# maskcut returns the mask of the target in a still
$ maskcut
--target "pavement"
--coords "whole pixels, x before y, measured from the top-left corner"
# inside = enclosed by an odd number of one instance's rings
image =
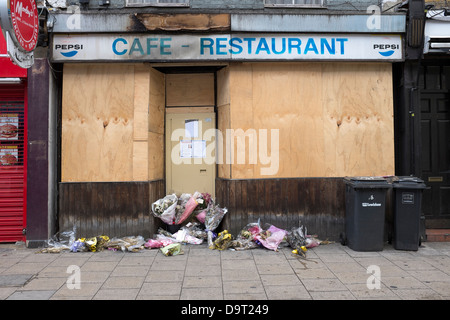
[[[380,252],[358,252],[338,243],[323,245],[308,250],[306,259],[293,255],[290,248],[285,247],[276,252],[265,249],[255,249],[243,251],[221,251],[208,249],[206,245],[183,245],[184,255],[166,257],[157,249],[146,249],[136,253],[110,251],[73,253],[66,251],[59,253],[36,253],[39,249],[30,249],[21,244],[0,244],[0,300],[208,300],[361,300],[450,300],[450,242],[424,242],[418,251],[398,251],[388,244]]]

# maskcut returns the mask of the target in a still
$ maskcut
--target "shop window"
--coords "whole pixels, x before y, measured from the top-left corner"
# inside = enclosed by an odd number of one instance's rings
[[[175,6],[173,7],[180,6],[189,6],[189,0],[126,0],[126,5],[130,7],[135,6],[157,6],[168,7]]]
[[[327,4],[325,0],[265,0],[265,6],[270,7],[323,7]]]

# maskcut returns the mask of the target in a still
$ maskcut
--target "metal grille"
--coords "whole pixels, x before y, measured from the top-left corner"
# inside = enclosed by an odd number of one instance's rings
[[[24,100],[16,97],[8,97],[0,91],[0,242],[11,242],[25,240],[24,231],[25,227],[26,193],[26,118]],[[18,92],[24,94],[24,90]]]
[[[414,48],[422,47],[423,46],[423,42],[424,26],[425,22],[423,18],[412,18],[410,22],[410,30],[408,38],[408,45]]]

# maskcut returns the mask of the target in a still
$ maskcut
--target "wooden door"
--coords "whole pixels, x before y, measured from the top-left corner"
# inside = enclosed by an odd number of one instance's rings
[[[423,203],[422,210],[425,215],[428,228],[450,228],[450,94],[447,92],[436,92],[434,93],[421,93],[421,133],[421,177],[429,188],[423,192]]]

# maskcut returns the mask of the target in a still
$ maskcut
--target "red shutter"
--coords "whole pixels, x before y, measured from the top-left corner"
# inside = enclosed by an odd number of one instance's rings
[[[26,204],[27,132],[27,95],[25,83],[12,85],[4,84],[0,83],[0,242],[6,242],[25,241],[26,215]]]

